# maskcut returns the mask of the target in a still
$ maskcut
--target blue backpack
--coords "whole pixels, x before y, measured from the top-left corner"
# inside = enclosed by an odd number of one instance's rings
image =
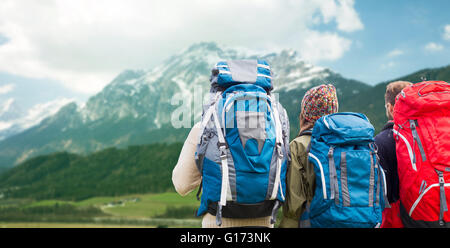
[[[284,199],[286,170],[289,157],[289,124],[286,112],[280,103],[276,101],[270,93],[272,86],[272,75],[269,64],[263,60],[233,60],[219,62],[213,70],[211,79],[212,87],[218,89],[212,96],[209,104],[205,105],[202,116],[201,133],[196,153],[196,160],[197,166],[202,175],[202,184],[198,190],[203,189],[200,206],[197,215],[201,216],[207,212],[216,216],[216,223],[220,226],[222,222],[222,217],[231,218],[252,218],[272,216],[272,222],[275,222],[276,213]]]
[[[377,150],[373,139],[374,129],[365,115],[357,113],[337,113],[321,117],[315,124],[312,133],[309,155],[309,162],[313,163],[316,177],[316,186],[314,196],[306,212],[300,219],[301,227],[309,219],[310,227],[316,228],[329,227],[335,228],[352,227],[367,228],[378,227],[382,220],[382,212],[386,202],[386,185],[384,172],[378,162]]]

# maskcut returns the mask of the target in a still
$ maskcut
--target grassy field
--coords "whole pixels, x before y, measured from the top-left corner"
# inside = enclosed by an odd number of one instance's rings
[[[13,223],[15,222],[9,223],[1,223],[0,221],[0,228],[148,228],[153,227],[155,226],[133,225],[122,225],[102,224],[80,223],[60,223],[30,222],[23,222]]]
[[[80,201],[72,201],[50,200],[34,201],[26,199],[20,199],[0,200],[0,214],[3,208],[14,206],[21,209],[48,207],[71,205],[79,209],[90,207],[94,207],[99,209],[107,215],[77,221],[76,217],[68,222],[55,220],[51,221],[5,221],[0,218],[0,227],[5,228],[130,228],[141,227],[145,228],[166,227],[201,227],[201,218],[194,216],[194,210],[198,208],[200,202],[196,200],[195,192],[183,197],[174,192],[168,192],[159,194],[138,194],[114,197],[95,197]],[[276,227],[278,226],[281,216],[281,210],[278,215]]]
[[[101,228],[108,227],[200,227],[201,219],[194,216],[194,211],[200,203],[196,200],[195,193],[192,193],[187,196],[183,197],[174,192],[168,192],[159,194],[140,194],[115,197],[96,197],[80,201],[67,201],[53,200],[33,201],[24,199],[16,200],[0,200],[0,212],[2,207],[8,206],[15,206],[23,209],[68,204],[80,208],[93,206],[98,208],[108,215],[93,219],[92,223],[74,223],[16,222],[3,222],[0,219],[0,226],[9,228],[12,227],[35,227],[50,228],[59,227],[63,228],[68,227],[74,228],[81,227],[97,227]],[[183,217],[177,218],[170,216],[171,211],[177,213],[180,209],[184,211]]]
[[[195,197],[195,194],[191,194],[185,197],[182,197],[175,193],[162,193],[164,194],[144,195],[130,196],[124,199],[140,199],[137,201],[127,201],[120,207],[104,207],[102,208],[104,212],[117,216],[124,217],[155,217],[162,214],[166,211],[169,206],[174,208],[186,206],[192,207],[194,210],[199,204]],[[194,217],[194,212],[192,212],[192,217]]]
[[[88,206],[95,206],[101,208],[104,212],[118,217],[149,218],[163,214],[169,206],[174,207],[190,206],[190,207],[195,208],[199,206],[199,201],[197,201],[194,192],[184,197],[182,197],[176,193],[172,192],[156,194],[141,194],[113,197],[96,197],[77,202],[53,200],[46,200],[33,202],[25,205],[25,207],[46,206],[57,204],[71,204],[79,207]],[[194,213],[192,215],[194,218]]]

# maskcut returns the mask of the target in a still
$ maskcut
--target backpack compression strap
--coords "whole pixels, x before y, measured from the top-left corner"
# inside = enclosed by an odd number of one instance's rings
[[[282,190],[281,177],[280,179],[281,172],[281,168],[284,155],[283,154],[282,147],[284,147],[282,132],[282,126],[279,113],[277,107],[278,106],[272,106],[271,112],[272,116],[275,121],[276,135],[276,145],[275,149],[277,149],[276,154],[277,152],[277,162],[276,175],[274,184],[274,188],[270,200],[276,200],[274,207],[273,207],[271,219],[271,224],[276,223],[277,211],[281,205],[279,201],[276,199],[278,194],[278,189],[280,190],[281,196],[284,201],[285,198]],[[270,96],[268,96],[272,104]]]
[[[213,111],[214,122],[217,132],[219,144],[220,160],[221,160],[222,178],[221,193],[217,211],[216,216],[216,224],[221,227],[222,221],[222,207],[226,205],[227,191],[229,184],[228,168],[227,153],[227,144],[223,135],[223,133],[218,119],[217,112]]]
[[[381,177],[382,188],[383,192],[383,198],[385,206],[383,207],[387,208],[391,208],[391,206],[389,203],[389,201],[387,195],[387,190],[386,175],[380,163],[380,158],[378,154],[378,148],[377,146],[374,142],[370,144],[371,150],[372,148],[374,152],[376,157],[377,162],[377,166],[379,170],[379,173]]]
[[[202,121],[200,127],[200,133],[198,141],[197,145],[198,143],[199,145],[202,140],[202,137],[207,124],[210,120],[214,110],[217,108],[217,103],[220,96],[220,91],[216,92],[210,103],[210,106],[205,113],[202,119]]]
[[[276,142],[277,156],[278,154],[277,161],[277,167],[275,180],[274,185],[274,189],[273,191],[270,199],[272,200],[276,199],[278,193],[278,189],[280,189],[281,196],[284,201],[284,195],[282,191],[281,183],[280,179],[281,169],[281,164],[284,156],[283,153],[282,148],[284,144],[283,142],[282,133],[282,125],[280,119],[279,113],[277,109],[277,106],[272,106],[271,112],[272,116],[275,121],[276,135]],[[270,96],[269,99],[271,100]]]

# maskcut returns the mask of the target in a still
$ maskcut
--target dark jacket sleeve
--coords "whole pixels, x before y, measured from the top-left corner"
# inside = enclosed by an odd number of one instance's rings
[[[392,129],[386,129],[381,132],[375,137],[375,142],[378,148],[378,154],[380,161],[380,163],[385,172],[386,176],[387,190],[387,196],[390,204],[396,202],[399,198],[399,193],[397,165],[396,151],[395,142],[393,135]]]

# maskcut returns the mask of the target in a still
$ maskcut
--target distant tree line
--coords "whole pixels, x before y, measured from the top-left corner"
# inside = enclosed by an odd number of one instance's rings
[[[92,218],[96,217],[109,216],[98,208],[92,206],[86,207],[77,207],[73,205],[69,204],[60,204],[56,203],[56,204],[48,206],[20,207],[16,206],[10,207],[0,207],[0,221],[7,222],[54,222],[91,222]]]

